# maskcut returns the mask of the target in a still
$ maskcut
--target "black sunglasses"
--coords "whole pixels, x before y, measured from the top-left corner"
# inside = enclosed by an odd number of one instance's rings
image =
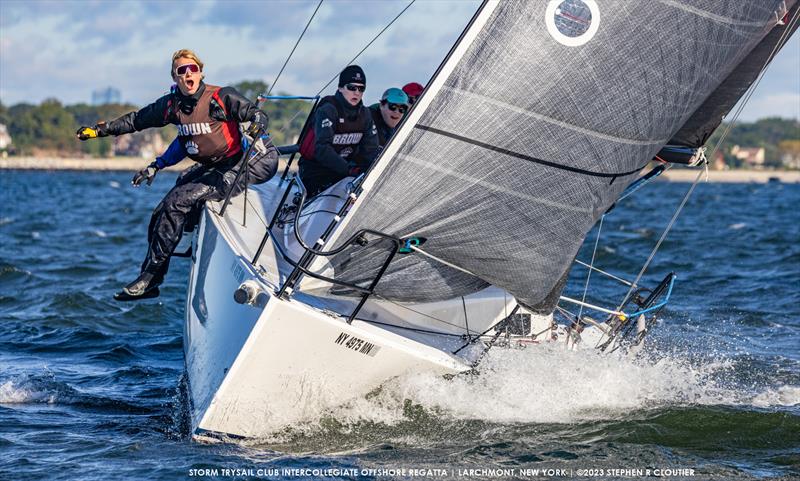
[[[346,84],[345,86],[347,90],[354,92],[356,91],[363,92],[364,92],[366,87],[363,85],[350,84]]]
[[[402,114],[404,114],[407,112],[408,108],[406,105],[390,103],[389,103],[385,101],[383,102],[388,104],[388,106],[389,110],[394,111],[398,111]]]

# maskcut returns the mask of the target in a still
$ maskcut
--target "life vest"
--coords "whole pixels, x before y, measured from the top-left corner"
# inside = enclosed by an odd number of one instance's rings
[[[370,114],[365,106],[360,107],[358,114],[355,118],[348,118],[341,106],[334,96],[327,96],[321,99],[312,115],[315,115],[317,110],[324,104],[331,103],[335,106],[338,118],[334,126],[334,137],[332,142],[332,146],[339,155],[346,159],[354,152],[356,147],[360,142],[367,128],[367,122]],[[316,140],[313,124],[307,131],[304,136],[300,141],[300,152],[302,157],[306,159],[313,159],[315,152],[315,144]]]
[[[219,95],[220,87],[206,84],[205,89],[190,113],[183,112],[176,101],[172,101],[170,108],[173,120],[177,127],[179,140],[183,145],[188,157],[195,161],[205,164],[212,164],[221,160],[229,158],[241,152],[241,136],[238,124],[235,120],[226,120],[227,114],[224,104]]]

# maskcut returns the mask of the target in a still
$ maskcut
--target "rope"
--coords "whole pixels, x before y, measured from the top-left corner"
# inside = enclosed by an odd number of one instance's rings
[[[350,61],[345,64],[345,66],[350,65],[368,48],[409,8],[414,4],[416,0],[411,0],[409,4],[400,12],[360,51]],[[319,90],[316,95],[320,95],[333,81],[337,79],[339,74],[338,73]]]
[[[722,144],[736,122],[744,107],[748,102],[763,77],[767,67],[774,57],[777,52],[785,43],[788,38],[788,32],[790,32],[793,24],[797,22],[800,9],[798,9],[792,18],[761,69],[756,79],[750,87],[740,103],[732,118],[730,123],[728,123],[719,140],[714,146],[709,157],[713,158],[715,153]],[[633,282],[623,300],[619,305],[618,310],[626,303],[638,285],[638,284],[673,225],[704,174],[707,170],[699,172],[696,178],[682,200],[680,204],[636,278]]]
[[[587,294],[596,254],[601,234],[605,214],[600,219],[596,238],[592,254],[589,268],[587,274],[583,295],[581,300],[583,304],[586,300]],[[584,307],[581,303],[577,319],[578,319],[582,316],[583,306]]]
[[[323,0],[320,0],[302,32],[296,42],[289,55],[285,61],[275,79],[268,89],[267,96],[271,93],[274,87],[288,63],[310,25],[315,16],[323,2]]]
[[[480,277],[475,274],[463,268],[446,261],[424,251],[420,249],[416,246],[408,244],[409,248],[443,264],[450,267],[475,277]]]

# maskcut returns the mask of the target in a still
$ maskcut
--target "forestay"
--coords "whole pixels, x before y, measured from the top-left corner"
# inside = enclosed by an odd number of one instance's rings
[[[397,255],[375,291],[387,299],[415,302],[439,300],[466,295],[492,284],[508,290],[519,302],[539,312],[552,312],[571,264],[588,231],[648,161],[685,125],[693,131],[712,130],[733,104],[699,113],[698,109],[786,14],[786,2],[776,0],[719,2],[711,0],[637,2],[578,0],[556,1],[507,0],[483,4],[401,128],[366,178],[363,192],[328,246],[364,228],[422,240],[419,252]],[[387,255],[386,243],[373,238],[367,247],[352,246],[337,256],[316,263],[338,279],[368,285]],[[301,288],[320,291],[320,283],[307,279]],[[333,294],[349,294],[345,288],[327,286]]]

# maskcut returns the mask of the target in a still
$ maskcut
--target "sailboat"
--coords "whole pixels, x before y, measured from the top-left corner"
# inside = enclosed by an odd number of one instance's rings
[[[665,0],[645,3],[585,0],[490,0],[480,6],[389,143],[365,176],[345,179],[309,200],[300,178],[285,173],[238,196],[207,205],[193,239],[184,342],[192,434],[200,440],[258,438],[373,391],[389,380],[415,371],[454,376],[474,370],[491,346],[561,342],[613,349],[626,342],[638,344],[672,291],[674,274],[647,290],[636,279],[621,304],[603,307],[561,295],[586,234],[622,198],[673,163],[701,164],[705,143],[798,25],[796,0],[735,1]],[[556,322],[567,302],[585,311],[565,323]],[[641,176],[654,159],[659,162],[647,175]]]

